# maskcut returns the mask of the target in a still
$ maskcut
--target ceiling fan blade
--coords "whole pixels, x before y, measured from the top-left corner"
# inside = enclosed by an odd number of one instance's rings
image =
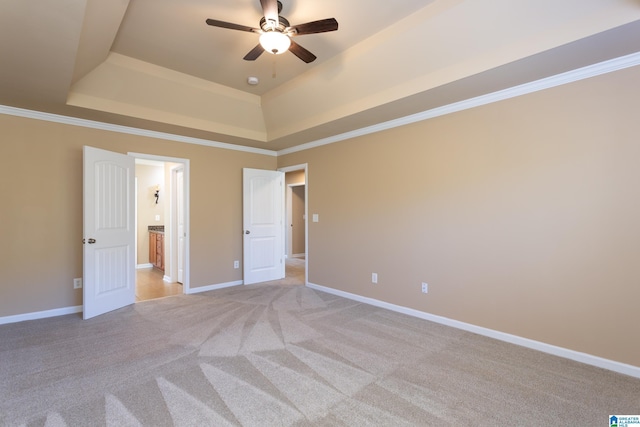
[[[290,27],[290,30],[293,30],[291,35],[293,36],[298,35],[311,34],[327,32],[334,31],[338,30],[338,23],[334,17],[326,19],[315,21]]]
[[[263,10],[264,17],[267,22],[273,22],[273,28],[278,27],[279,19],[278,14],[279,16],[278,4],[277,0],[260,0],[261,5]]]
[[[259,29],[241,25],[212,19],[206,19],[206,23],[211,26],[248,32],[253,32],[257,33],[261,32]]]
[[[249,61],[253,61],[257,59],[264,51],[263,47],[259,44],[257,46],[252,49],[249,53],[247,53],[243,59]]]
[[[306,63],[313,62],[316,58],[316,56],[306,49],[296,43],[292,40],[290,45],[289,50],[300,59]]]

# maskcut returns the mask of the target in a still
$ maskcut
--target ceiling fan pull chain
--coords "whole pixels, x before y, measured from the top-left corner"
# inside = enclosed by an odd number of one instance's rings
[[[272,78],[276,78],[276,55],[274,55],[273,59],[273,63]]]

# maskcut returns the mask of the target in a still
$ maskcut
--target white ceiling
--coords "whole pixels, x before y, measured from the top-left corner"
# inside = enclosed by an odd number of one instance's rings
[[[257,44],[258,34],[206,26],[207,17],[257,28],[261,17],[260,0],[3,0],[0,5],[0,104],[222,142],[278,150],[552,75],[640,50],[640,0],[398,0],[383,2],[364,0],[284,0],[281,14],[293,25],[334,16],[339,23],[339,31],[296,37],[296,42],[313,52],[319,59],[307,65],[289,52],[276,56],[265,53],[252,63],[241,58]],[[246,82],[249,76],[259,77],[260,83],[253,87]]]

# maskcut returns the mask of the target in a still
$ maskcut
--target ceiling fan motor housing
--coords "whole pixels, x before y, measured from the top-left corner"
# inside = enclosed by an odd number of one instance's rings
[[[281,16],[278,16],[279,24],[277,27],[272,29],[268,26],[267,21],[265,17],[262,17],[260,21],[260,28],[264,31],[278,31],[284,33],[285,29],[289,27],[290,27],[290,25],[287,19]]]

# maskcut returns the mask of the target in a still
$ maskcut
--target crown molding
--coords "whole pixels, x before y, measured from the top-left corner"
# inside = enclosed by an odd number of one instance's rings
[[[277,156],[289,154],[379,132],[434,118],[512,98],[563,85],[628,68],[640,65],[640,52],[632,54],[577,69],[542,79],[465,100],[435,108],[411,115],[314,141],[278,151]]]
[[[0,114],[10,115],[70,125],[148,137],[211,147],[271,156],[281,156],[387,130],[508,99],[567,84],[632,67],[640,65],[640,52],[595,64],[528,83],[435,108],[411,115],[377,124],[277,151],[250,147],[136,128],[48,113],[13,107],[0,105]]]
[[[82,127],[134,135],[185,143],[206,146],[216,148],[273,156],[277,156],[277,151],[256,148],[196,138],[173,134],[130,127],[77,118],[55,114],[1,105],[0,106],[0,114],[9,115]]]

